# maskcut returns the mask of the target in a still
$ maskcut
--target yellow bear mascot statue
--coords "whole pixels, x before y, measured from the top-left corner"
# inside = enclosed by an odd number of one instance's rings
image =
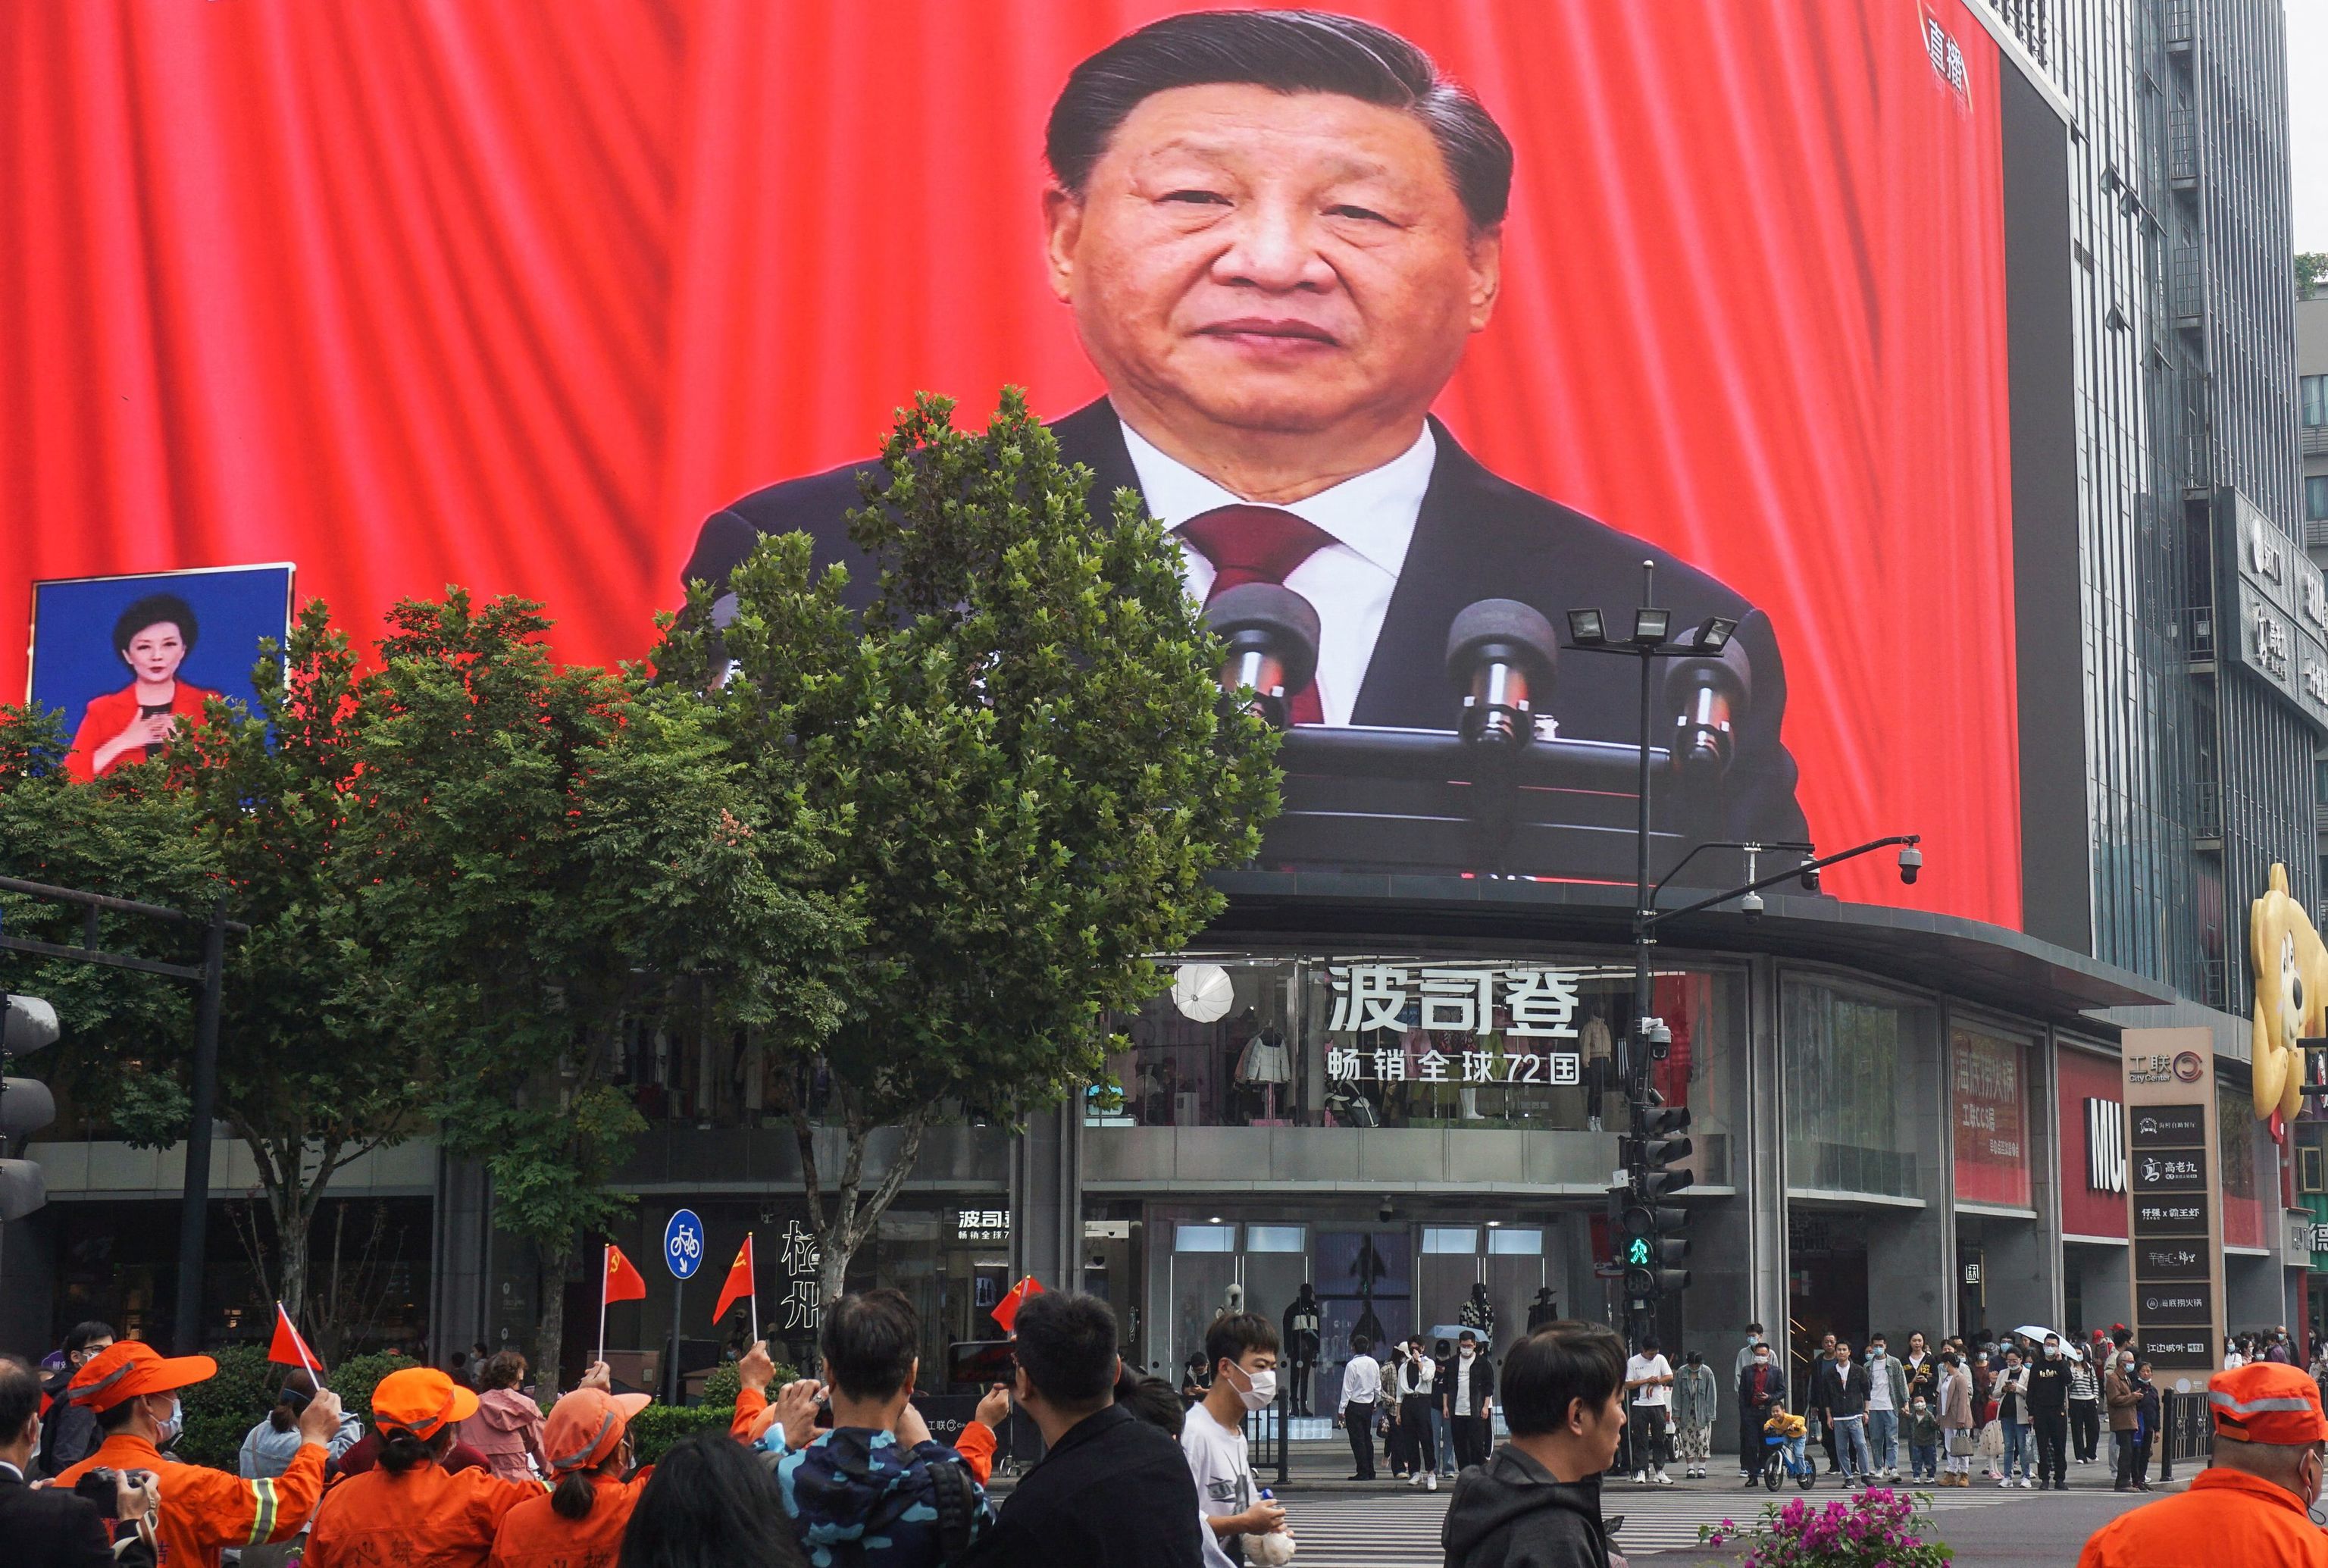
[[[2328,948],[2301,905],[2290,896],[2285,866],[2272,865],[2268,890],[2252,905],[2249,950],[2255,984],[2252,1041],[2252,1091],[2255,1112],[2260,1121],[2277,1112],[2285,1122],[2292,1122],[2301,1107],[2305,1060],[2298,1041],[2328,1034]]]

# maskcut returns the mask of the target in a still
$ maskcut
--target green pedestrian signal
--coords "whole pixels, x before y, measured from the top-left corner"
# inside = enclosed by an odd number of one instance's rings
[[[1627,1248],[1625,1262],[1632,1265],[1645,1265],[1650,1263],[1652,1254],[1652,1244],[1647,1236],[1636,1236],[1629,1240]]]

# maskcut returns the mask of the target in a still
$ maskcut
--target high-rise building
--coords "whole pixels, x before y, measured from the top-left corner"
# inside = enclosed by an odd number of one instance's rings
[[[1993,11],[2066,101],[2070,117],[2070,193],[2079,484],[2078,510],[2091,898],[2089,951],[2218,1009],[2243,1011],[2249,995],[2243,914],[2276,861],[2286,864],[2296,897],[2315,906],[2320,887],[2308,765],[2328,719],[2328,628],[2305,554],[2296,479],[2286,62],[2279,5],[2264,0],[1997,0]],[[2073,916],[2055,937],[2077,945]]]

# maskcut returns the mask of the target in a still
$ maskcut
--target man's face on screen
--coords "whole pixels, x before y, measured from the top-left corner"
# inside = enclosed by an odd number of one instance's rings
[[[1487,325],[1496,296],[1500,239],[1494,230],[1474,233],[1437,145],[1413,116],[1331,93],[1283,94],[1245,84],[1173,89],[1144,99],[1114,134],[1079,200],[1055,189],[1047,198],[1051,274],[1057,295],[1073,306],[1084,347],[1136,427],[1144,411],[1190,443],[1225,432],[1353,437],[1417,422],[1458,366],[1468,335]]]

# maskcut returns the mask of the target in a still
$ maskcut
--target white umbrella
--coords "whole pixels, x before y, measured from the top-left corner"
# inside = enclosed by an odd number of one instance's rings
[[[2041,1348],[2045,1339],[2050,1337],[2060,1339],[2067,1352],[2080,1361],[2085,1359],[2084,1350],[2070,1337],[2041,1325],[2023,1325],[2012,1331],[2014,1336],[2029,1340],[2033,1347]]]

